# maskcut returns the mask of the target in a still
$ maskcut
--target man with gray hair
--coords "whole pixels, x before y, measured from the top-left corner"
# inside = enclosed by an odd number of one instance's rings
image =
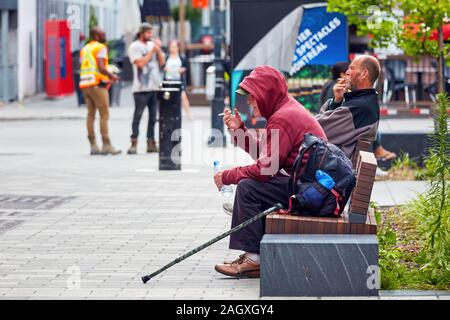
[[[329,141],[342,149],[350,159],[354,151],[358,140],[365,139],[374,142],[377,133],[380,114],[378,98],[378,94],[374,87],[375,83],[379,77],[381,68],[377,59],[368,55],[361,55],[354,59],[346,73],[344,78],[339,79],[333,89],[334,97],[325,102],[316,118],[322,127]]]

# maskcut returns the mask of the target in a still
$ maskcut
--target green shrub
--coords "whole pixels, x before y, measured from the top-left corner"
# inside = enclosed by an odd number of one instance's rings
[[[379,264],[381,276],[381,290],[398,290],[405,289],[426,290],[430,289],[437,290],[450,290],[450,276],[441,270],[437,271],[429,268],[422,268],[427,262],[427,258],[423,250],[426,244],[426,240],[419,231],[419,220],[415,214],[411,214],[409,207],[394,208],[386,209],[381,212],[375,205],[376,211],[375,211],[378,227],[379,253]]]
[[[415,214],[419,222],[419,231],[426,241],[422,254],[424,265],[421,267],[430,271],[430,275],[438,284],[441,279],[446,280],[450,279],[450,195],[449,188],[450,168],[449,163],[450,147],[448,139],[448,119],[449,99],[446,94],[439,94],[437,98],[436,121],[436,128],[434,132],[430,137],[432,143],[426,158],[426,171],[430,184],[428,189],[415,200],[408,204],[407,209],[411,214]]]
[[[186,5],[185,8],[185,18],[186,20],[191,22],[192,23],[197,23],[201,22],[202,13],[201,9],[194,8],[190,5]],[[174,6],[171,12],[173,18],[175,22],[178,22],[179,18],[179,6]]]
[[[408,153],[401,153],[399,157],[393,161],[392,165],[392,169],[399,170],[401,170],[418,169],[418,165],[411,159]]]

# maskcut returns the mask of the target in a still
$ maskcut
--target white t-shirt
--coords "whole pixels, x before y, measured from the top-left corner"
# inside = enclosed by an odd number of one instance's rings
[[[108,55],[107,49],[105,46],[104,48],[98,51],[97,55],[97,59],[106,59]]]
[[[134,93],[139,92],[147,92],[157,90],[162,80],[161,69],[157,58],[157,54],[154,53],[151,60],[142,68],[138,68],[134,63],[136,60],[141,58],[148,54],[148,52],[154,47],[154,43],[150,41],[145,44],[138,39],[130,44],[128,51],[128,56],[133,66],[133,81],[132,90]]]
[[[166,66],[169,70],[165,72],[165,79],[170,80],[179,80],[181,79],[181,75],[179,71],[179,70],[182,66],[182,62],[181,58],[178,56],[175,58],[169,57],[166,62]]]

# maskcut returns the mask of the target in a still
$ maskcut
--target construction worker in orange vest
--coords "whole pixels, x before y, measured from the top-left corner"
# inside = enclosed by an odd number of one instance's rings
[[[82,90],[87,107],[88,112],[87,119],[87,125],[88,137],[91,147],[91,155],[106,155],[110,154],[115,155],[122,153],[114,148],[111,143],[108,130],[109,110],[109,96],[108,91],[111,84],[115,82],[119,81],[119,77],[108,70],[108,50],[105,44],[106,40],[105,31],[99,27],[93,27],[90,32],[91,41],[83,47],[80,53],[80,83],[79,85]],[[100,117],[100,129],[103,145],[101,151],[96,142],[94,124],[97,110],[99,111]]]

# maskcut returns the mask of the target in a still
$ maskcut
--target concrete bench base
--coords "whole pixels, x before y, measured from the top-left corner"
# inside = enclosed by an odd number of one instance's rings
[[[260,293],[261,297],[301,297],[363,296],[377,296],[379,284],[378,259],[378,241],[376,235],[319,235],[265,234],[261,242],[261,270]]]

